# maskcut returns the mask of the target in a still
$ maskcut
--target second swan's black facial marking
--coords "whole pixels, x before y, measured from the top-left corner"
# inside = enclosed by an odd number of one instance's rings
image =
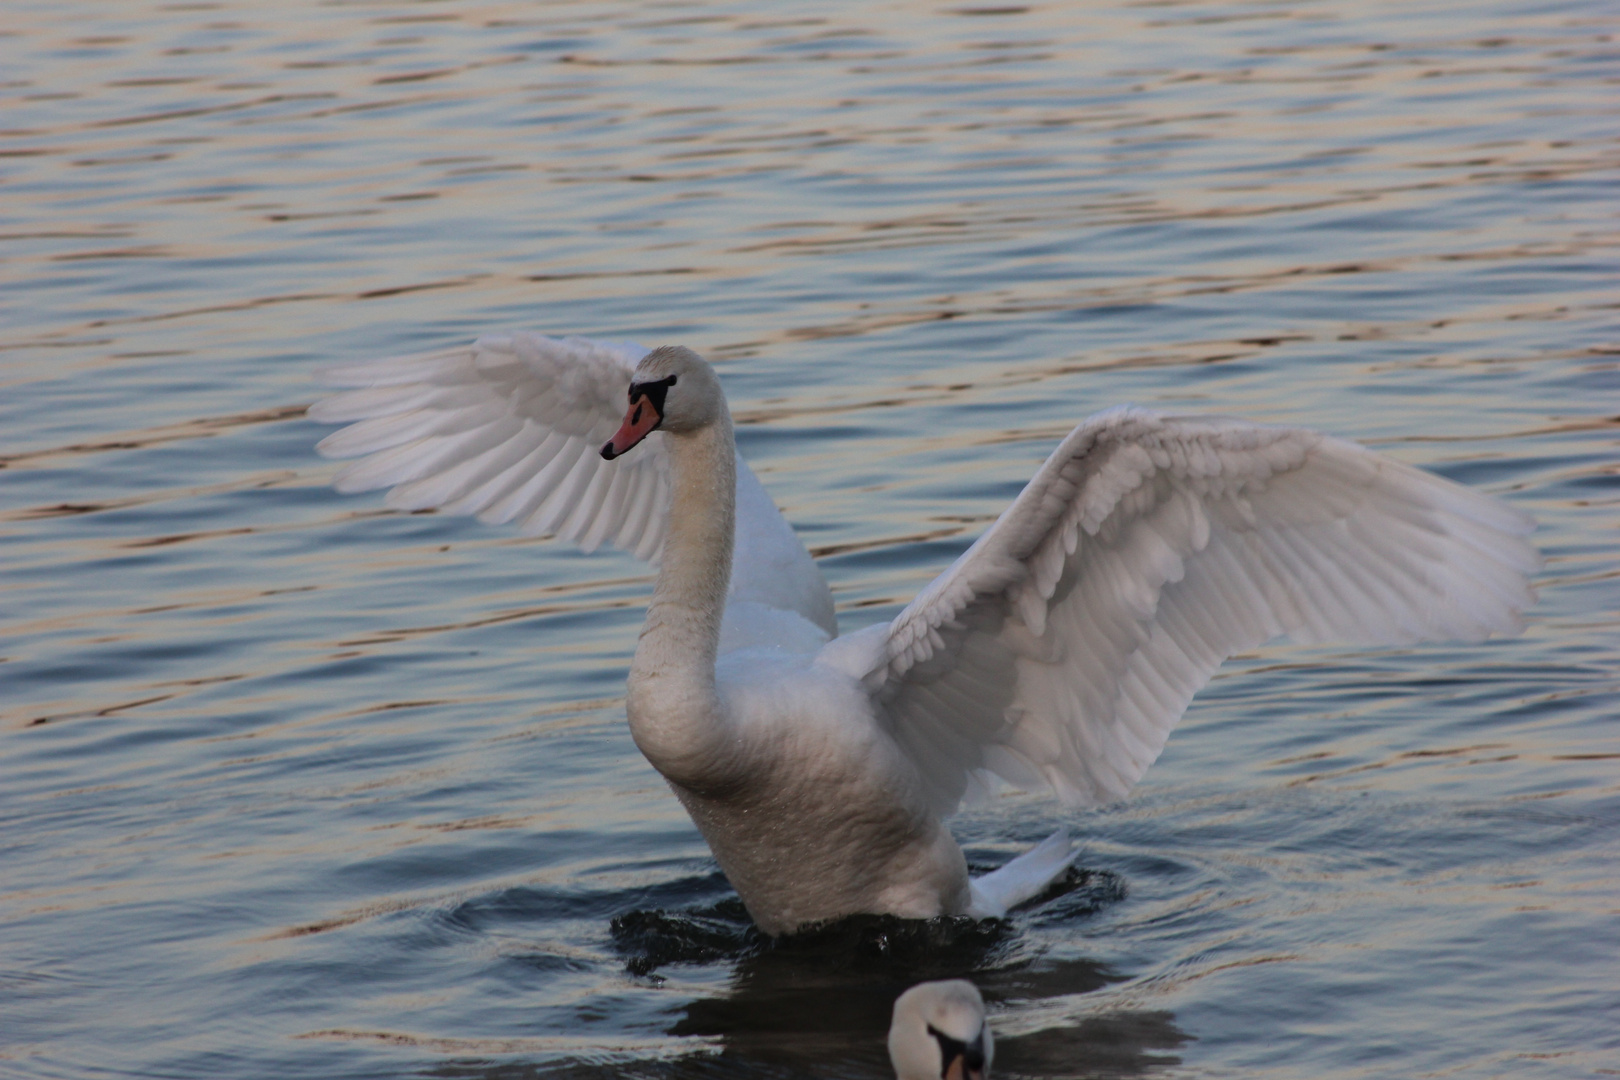
[[[959,1058],[963,1059],[964,1075],[982,1075],[984,1067],[984,1056],[982,1043],[979,1039],[971,1043],[965,1043],[941,1032],[929,1023],[927,1030],[940,1045],[942,1060],[941,1076],[943,1080],[949,1072],[951,1065]]]
[[[665,409],[665,399],[669,388],[677,383],[677,375],[671,375],[663,379],[650,382],[631,383],[628,392],[629,401],[633,404],[645,397],[657,413],[661,424]]]

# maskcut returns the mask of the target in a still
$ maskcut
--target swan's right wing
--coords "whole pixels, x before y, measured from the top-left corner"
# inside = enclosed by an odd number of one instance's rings
[[[1113,409],[1072,431],[993,527],[891,622],[828,644],[821,661],[863,678],[896,739],[916,764],[937,810],[949,811],[987,771],[1021,786],[1049,787],[1072,806],[1121,799],[1157,756],[1187,704],[1224,658],[1284,633],[1301,642],[1398,643],[1445,639],[1475,640],[1519,628],[1519,613],[1534,599],[1525,576],[1539,565],[1526,518],[1491,498],[1345,442],[1305,430],[1267,427],[1216,417],[1168,416],[1137,409]]]
[[[608,462],[598,452],[621,422],[634,365],[647,351],[637,346],[522,333],[482,337],[469,346],[330,369],[321,374],[328,383],[356,388],[312,405],[308,415],[321,422],[353,422],[317,445],[324,456],[361,459],[342,468],[334,482],[340,491],[355,492],[391,487],[386,504],[399,509],[439,508],[452,513],[475,514],[486,523],[516,522],[527,534],[557,533],[591,551],[605,542],[647,559],[656,559],[663,540],[670,497],[669,466],[662,433],[654,432],[634,454]]]
[[[605,461],[599,450],[622,422],[634,367],[647,350],[633,345],[518,333],[483,337],[468,346],[329,369],[324,380],[354,389],[311,405],[308,416],[322,422],[352,422],[317,445],[325,456],[361,459],[340,469],[334,484],[344,493],[390,488],[386,501],[390,507],[476,514],[483,523],[516,522],[528,535],[555,533],[592,551],[604,542],[657,562],[663,545],[671,499],[670,465],[664,433],[654,431],[629,454]],[[733,643],[756,642],[765,631],[796,625],[772,613],[793,612],[814,626],[816,643],[837,633],[831,596],[815,564],[758,480],[738,456],[735,548],[728,617]]]

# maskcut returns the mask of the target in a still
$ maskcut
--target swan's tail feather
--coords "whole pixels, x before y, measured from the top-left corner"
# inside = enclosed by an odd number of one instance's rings
[[[1038,895],[1069,868],[1078,856],[1079,851],[1066,830],[1059,830],[1031,849],[995,870],[970,881],[972,903],[968,914],[981,918],[1003,918],[1008,910]]]

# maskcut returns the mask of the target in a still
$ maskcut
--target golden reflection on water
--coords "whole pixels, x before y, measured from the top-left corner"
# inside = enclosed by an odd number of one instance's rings
[[[635,6],[575,5],[539,14],[524,6],[481,5],[398,27],[389,14],[300,6],[279,15],[187,12],[138,3],[125,9],[138,34],[79,35],[45,12],[19,12],[13,41],[54,62],[31,65],[16,98],[35,115],[71,96],[75,120],[21,126],[24,167],[119,172],[163,178],[143,190],[151,209],[134,221],[77,222],[52,232],[48,261],[237,260],[307,240],[348,220],[364,233],[408,232],[445,221],[513,222],[532,254],[494,250],[475,268],[419,248],[402,280],[398,261],[325,256],[341,287],[243,296],[218,306],[103,317],[52,330],[35,344],[136,319],[180,320],[271,305],[305,307],[476,288],[481,305],[531,294],[538,283],[557,301],[637,295],[649,274],[695,277],[715,288],[759,275],[770,260],[903,253],[907,259],[1075,227],[1100,229],[1256,215],[1291,215],[1370,203],[1389,213],[1432,200],[1435,188],[1567,179],[1614,166],[1613,153],[1554,138],[1476,139],[1443,105],[1523,89],[1526,78],[1593,44],[1590,33],[1549,16],[1524,16],[1514,34],[1473,38],[1396,6],[1361,19],[1359,41],[1324,31],[1336,20],[1322,12],[1264,12],[1264,21],[1297,22],[1308,39],[1280,46],[1261,39],[1209,69],[1171,32],[1241,19],[1037,6],[976,17],[927,5],[888,5],[785,22],[720,12],[694,23],[649,18]],[[711,343],[715,355],[751,355],[780,342],[878,332],[920,321],[1178,294],[1112,268],[1106,292],[1031,294],[1032,280],[988,293],[936,297],[918,308],[898,297],[853,322],[832,312],[806,324],[804,304],[754,320],[771,335]],[[888,199],[810,198],[786,217],[736,184],[844,172]],[[1314,271],[1257,254],[1187,288],[1252,288]],[[493,155],[483,126],[447,122],[510,96],[521,136]],[[964,203],[958,186],[930,182],[967,169],[1012,190]],[[1174,161],[1200,182],[1147,189],[1133,182],[1143,168]],[[486,55],[452,64],[421,59],[487,36]],[[604,243],[585,245],[550,223],[584,217]],[[911,148],[879,172],[865,159],[882,146]],[[1487,224],[1525,244],[1538,235],[1509,219]],[[238,148],[217,165],[197,162],[227,138]],[[1032,72],[1068,71],[1068,80],[1031,87]],[[858,92],[827,96],[828,69]],[[1274,94],[1327,96],[1295,109]],[[1132,72],[1134,55],[1157,55],[1159,66]],[[170,75],[179,56],[203,71]],[[1404,135],[1432,131],[1447,148]],[[969,107],[938,89],[960,85]],[[342,131],[343,152],[320,145]],[[811,127],[781,121],[808,113]],[[1416,31],[1422,44],[1393,44]]]
[[[632,908],[685,909],[713,900],[712,862],[624,732],[618,694],[650,579],[645,566],[332,495],[304,413],[319,365],[445,344],[509,327],[693,345],[721,362],[745,451],[831,577],[846,629],[892,613],[982,529],[1077,418],[1124,400],[1326,428],[1507,497],[1542,520],[1543,601],[1525,638],[1479,651],[1257,651],[1222,670],[1133,802],[1070,820],[1128,893],[1091,914],[1021,924],[1011,952],[979,969],[1007,1040],[1006,1075],[1071,1076],[1082,1061],[1149,1076],[1175,1065],[1249,1075],[1362,1076],[1367,1031],[1382,1031],[1401,1075],[1515,1072],[1535,1046],[1596,1069],[1609,975],[1595,946],[1613,906],[1615,388],[1612,67],[1616,15],[1597,3],[1531,10],[1456,3],[820,4],[791,12],[713,3],[83,4],[10,4],[0,45],[0,290],[12,301],[0,340],[0,531],[7,572],[0,624],[0,760],[6,760],[5,978],[33,989],[2,1007],[31,1041],[0,1056],[27,1075],[278,1075],[500,1067],[881,1076],[882,975],[840,983],[800,956],[673,964],[644,979],[605,941],[611,916]],[[1003,858],[1061,816],[1040,799],[1009,799],[957,823],[975,859]],[[831,1028],[793,1029],[794,1008]]]

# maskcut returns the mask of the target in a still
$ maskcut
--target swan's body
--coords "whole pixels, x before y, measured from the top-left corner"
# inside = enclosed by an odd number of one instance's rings
[[[906,990],[895,1002],[888,1040],[889,1055],[898,1080],[986,1080],[993,1057],[994,1039],[987,1024],[982,997],[974,985],[962,979],[921,983]]]
[[[1537,564],[1528,520],[1494,500],[1347,443],[1306,431],[1119,408],[1078,426],[986,534],[892,621],[838,639],[828,590],[813,562],[734,449],[730,416],[717,377],[695,353],[515,335],[451,351],[341,369],[330,377],[355,389],[311,408],[316,420],[361,420],[321,443],[331,456],[369,455],[339,474],[342,491],[391,486],[390,505],[441,508],[563,535],[590,548],[607,541],[659,562],[658,582],[630,673],[627,710],[636,745],[673,786],[761,929],[772,934],[851,913],[998,914],[1040,890],[1073,856],[1059,836],[975,883],[942,818],[996,775],[1019,786],[1047,786],[1071,806],[1120,799],[1153,761],[1190,698],[1226,656],[1286,632],[1301,641],[1406,642],[1513,632],[1532,595],[1524,578]]]

